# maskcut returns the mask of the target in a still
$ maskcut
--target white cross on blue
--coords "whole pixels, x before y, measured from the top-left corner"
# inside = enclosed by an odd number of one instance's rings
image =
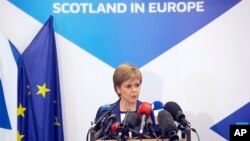
[[[11,126],[7,110],[4,96],[2,84],[0,79],[0,128],[11,129]]]

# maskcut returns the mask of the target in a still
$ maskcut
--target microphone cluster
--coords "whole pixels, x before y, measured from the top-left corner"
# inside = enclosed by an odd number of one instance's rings
[[[118,140],[123,141],[130,139],[139,139],[137,138],[144,139],[155,138],[157,139],[162,138],[167,138],[171,141],[179,141],[178,131],[180,130],[187,129],[191,130],[195,132],[195,128],[191,128],[191,124],[185,118],[185,116],[180,107],[177,103],[173,102],[168,102],[164,105],[161,101],[156,101],[151,104],[147,102],[143,102],[139,107],[136,113],[128,110],[127,111],[124,119],[121,123],[117,122],[117,116],[121,115],[109,114],[114,107],[114,105],[107,109],[99,119],[91,126],[90,130],[94,131],[94,134],[92,134],[92,140],[102,139],[103,140],[114,139]]]

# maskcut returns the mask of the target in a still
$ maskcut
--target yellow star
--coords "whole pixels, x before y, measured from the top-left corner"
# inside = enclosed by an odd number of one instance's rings
[[[22,141],[22,138],[24,138],[24,135],[20,134],[18,130],[17,135],[17,141]]]
[[[24,117],[24,111],[27,109],[24,107],[22,107],[22,104],[19,104],[19,106],[17,110],[17,116],[21,116]]]
[[[46,93],[50,91],[51,90],[46,87],[46,83],[45,82],[42,86],[38,85],[37,84],[38,90],[37,94],[41,94],[45,99]]]
[[[58,117],[55,117],[55,120],[54,125],[56,126],[60,126],[60,123],[58,121]]]

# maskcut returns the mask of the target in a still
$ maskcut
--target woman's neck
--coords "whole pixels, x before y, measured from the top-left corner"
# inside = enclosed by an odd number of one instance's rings
[[[137,103],[129,103],[125,101],[121,100],[120,103],[120,111],[127,111],[129,109],[131,111],[136,111],[136,107]]]

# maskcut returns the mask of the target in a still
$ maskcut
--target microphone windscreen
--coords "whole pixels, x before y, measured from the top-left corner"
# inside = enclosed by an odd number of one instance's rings
[[[152,107],[150,103],[146,102],[144,102],[139,106],[138,111],[139,118],[140,117],[144,114],[147,116],[145,117],[149,117],[152,111]]]
[[[176,117],[177,119],[177,114],[178,116],[181,112],[182,114],[182,109],[181,108],[177,103],[173,102],[168,102],[164,105],[164,109],[169,112],[170,112],[172,116],[173,116],[176,121],[177,121]]]
[[[164,106],[162,102],[158,101],[155,101],[155,103],[154,101],[152,105],[153,111],[155,124],[158,125],[159,124],[157,116],[158,116],[159,111],[163,110],[163,106]]]
[[[171,131],[173,130],[177,132],[178,130],[176,125],[172,116],[168,111],[164,110],[163,110],[159,112],[158,117],[159,125],[163,136],[167,136],[168,138],[168,134],[170,130]]]
[[[114,132],[116,132],[119,126],[119,122],[115,122],[111,127],[111,130]]]
[[[130,113],[127,118],[127,120],[126,125],[127,125],[132,128],[134,128],[138,126],[139,126],[140,122],[140,119],[138,115],[136,114],[138,113]]]
[[[153,110],[156,110],[163,109],[163,105],[164,106],[162,102],[158,101],[154,101],[152,105]]]

